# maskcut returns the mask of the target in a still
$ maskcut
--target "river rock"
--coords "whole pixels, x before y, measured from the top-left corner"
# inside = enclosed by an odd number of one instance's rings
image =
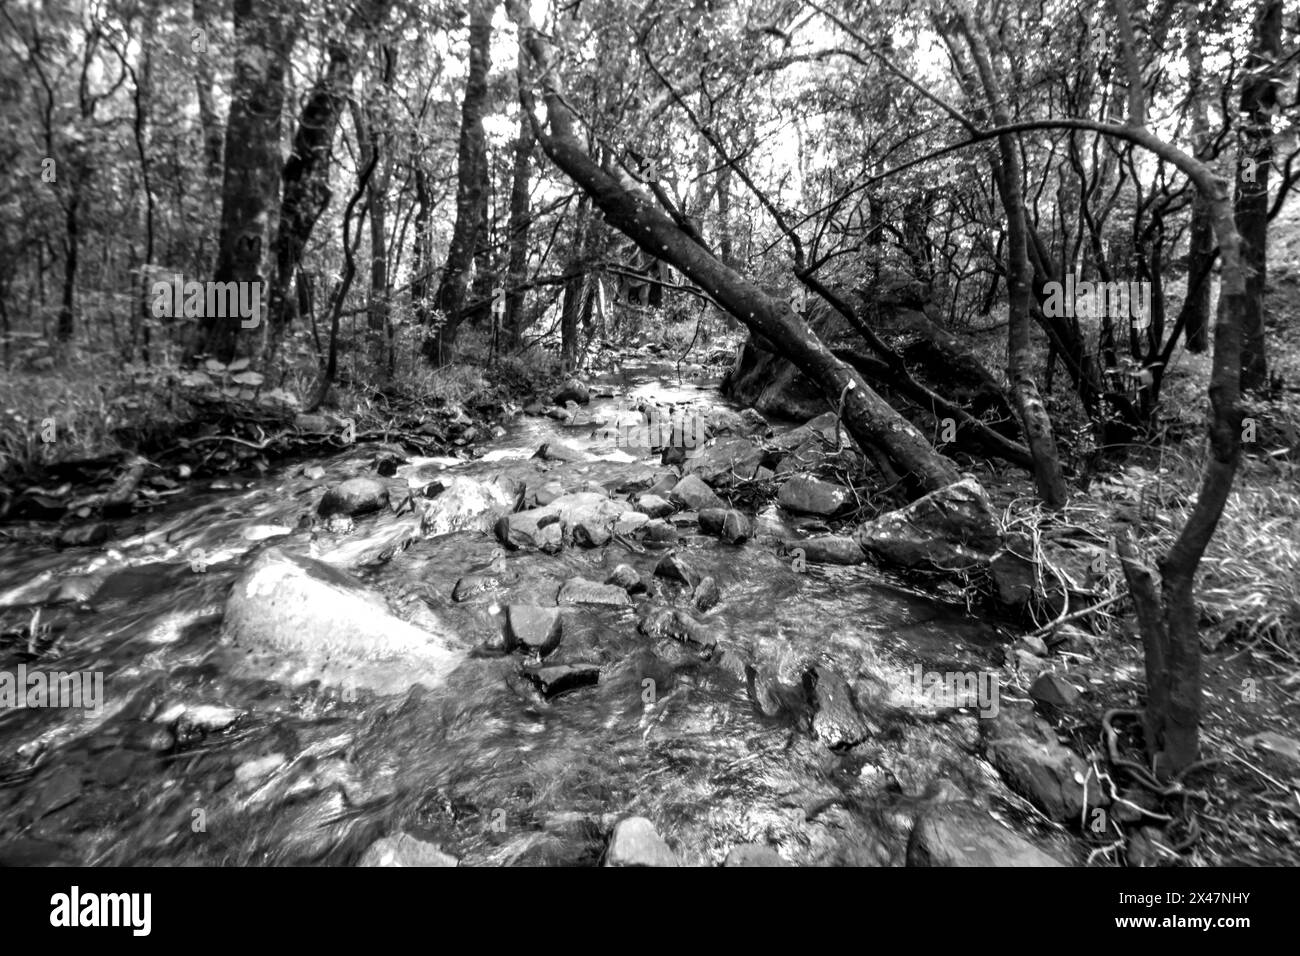
[[[627,591],[616,585],[599,583],[579,577],[575,577],[566,581],[559,590],[556,602],[561,605],[590,604],[617,606],[631,605]]]
[[[629,537],[643,532],[650,520],[649,516],[643,513],[634,511],[620,513],[616,520],[612,529],[614,534]]]
[[[907,850],[907,864],[913,867],[1061,867],[1067,865],[999,823],[982,811],[957,803],[941,805],[925,813],[914,825]]]
[[[67,527],[58,534],[57,543],[61,547],[97,546],[109,540],[114,532],[113,524],[105,522],[94,522]]]
[[[388,486],[383,482],[367,476],[349,479],[329,488],[318,505],[318,513],[323,517],[338,515],[357,516],[374,512],[388,506],[390,497]]]
[[[905,567],[944,570],[966,570],[986,566],[1001,543],[996,517],[982,487],[972,478],[967,478],[921,497],[904,508],[884,514],[860,526],[854,534],[854,539],[868,552],[887,562]]]
[[[234,585],[227,600],[222,628],[223,641],[242,652],[248,667],[258,676],[295,685],[319,679],[326,686],[350,686],[387,694],[403,692],[416,683],[432,688],[440,686],[465,656],[454,649],[452,633],[429,633],[393,615],[383,598],[341,570],[313,559],[272,548],[258,556]]]
[[[507,609],[507,649],[512,650],[517,647],[543,655],[550,653],[559,645],[562,635],[561,613],[557,607],[542,607],[527,605],[510,605]]]
[[[564,529],[560,517],[550,506],[500,516],[496,523],[495,532],[497,539],[511,549],[532,549],[554,554],[562,550]]]
[[[792,547],[803,548],[806,561],[816,563],[846,565],[862,564],[866,559],[866,554],[853,538],[840,535],[819,535],[793,543]]]
[[[1045,673],[1036,679],[1029,689],[1029,696],[1036,702],[1058,710],[1067,710],[1075,706],[1081,698],[1080,692],[1064,678],[1054,673]]]
[[[795,865],[784,859],[775,848],[760,844],[742,844],[732,848],[723,862],[723,867],[791,867]]]
[[[1109,802],[1093,769],[1071,750],[1060,743],[1052,726],[1027,709],[1003,706],[995,718],[984,723],[986,755],[1011,788],[1036,804],[1051,819],[1058,822],[1078,822],[1083,814],[1086,787],[1088,808],[1107,806]]]
[[[646,493],[639,496],[635,501],[635,505],[638,510],[652,518],[661,518],[673,513],[676,509],[673,504],[658,495]]]
[[[542,485],[535,493],[535,501],[538,506],[545,506],[550,504],[560,497],[565,493],[563,486],[559,482],[551,481]]]
[[[716,648],[718,640],[710,625],[696,619],[688,612],[681,609],[665,607],[657,607],[647,611],[638,622],[638,631],[645,636],[658,639],[664,637],[696,646],[710,653]]]
[[[660,544],[676,544],[679,538],[676,528],[670,523],[660,519],[655,519],[647,523],[643,528],[645,540],[649,542]]]
[[[675,484],[669,494],[670,500],[679,506],[698,511],[710,508],[726,508],[726,503],[697,475],[687,475]]]
[[[778,497],[778,505],[793,513],[826,516],[833,515],[842,510],[850,500],[849,490],[841,485],[806,476],[798,475],[791,478],[782,485]]]
[[[711,576],[706,576],[693,588],[692,602],[696,609],[702,612],[707,611],[717,605],[721,598],[720,590],[715,579]]]
[[[582,450],[561,441],[553,441],[542,444],[533,457],[551,461],[570,462],[582,461],[586,455]]]
[[[614,828],[606,853],[604,865],[608,867],[677,867],[678,862],[673,852],[656,831],[651,822],[643,817],[631,817],[620,821]]]
[[[524,673],[537,687],[545,697],[549,699],[571,691],[594,685],[599,682],[600,672],[599,666],[594,664],[575,664],[573,665],[551,665],[524,669]]]
[[[748,517],[735,509],[721,508],[707,508],[699,511],[699,524],[705,532],[716,535],[726,543],[734,545],[740,544],[752,537],[753,531],[752,525]]]
[[[512,510],[515,504],[514,495],[497,481],[480,481],[464,476],[455,476],[444,482],[442,491],[434,498],[421,501],[421,533],[430,537],[466,530],[489,532],[498,519]]]
[[[505,586],[518,580],[518,575],[510,574],[485,573],[464,576],[458,580],[453,590],[452,597],[453,602],[464,602],[478,595],[498,590]]]
[[[570,379],[554,394],[553,399],[556,405],[562,406],[571,401],[581,405],[589,404],[590,400],[590,392],[587,386],[577,379]]]
[[[701,576],[682,555],[676,552],[672,552],[660,559],[654,570],[654,576],[680,582],[693,589],[701,581]]]
[[[604,583],[620,587],[629,593],[640,593],[646,591],[646,586],[637,571],[628,564],[619,564],[613,570]]]
[[[436,845],[419,840],[404,832],[399,832],[376,841],[365,851],[357,864],[358,867],[458,867],[458,861],[455,857],[445,853]]]
[[[740,481],[751,479],[762,464],[765,453],[746,438],[730,437],[715,440],[700,450],[698,454],[684,463],[684,473],[698,476],[711,487],[728,487]]]
[[[806,693],[814,709],[812,728],[814,737],[833,750],[848,749],[870,737],[871,728],[861,715],[854,701],[852,692],[847,683],[840,675],[822,666],[816,666],[806,672],[804,680]]]

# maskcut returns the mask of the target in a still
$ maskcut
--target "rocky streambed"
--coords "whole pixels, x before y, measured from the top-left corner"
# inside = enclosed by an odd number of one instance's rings
[[[0,862],[113,864],[560,865],[1067,865],[1083,862],[1075,832],[1110,794],[1019,689],[1017,667],[1034,656],[956,589],[927,591],[898,570],[940,565],[970,581],[1007,559],[1008,543],[973,479],[896,512],[872,517],[856,477],[862,464],[831,415],[793,428],[726,406],[707,383],[682,385],[646,364],[557,395],[556,405],[532,407],[469,458],[410,458],[397,448],[359,444],[334,457],[199,491],[145,516],[101,547],[0,547],[0,669],[103,675],[100,707],[10,706],[0,711]],[[703,447],[674,446],[662,420],[699,424]]]

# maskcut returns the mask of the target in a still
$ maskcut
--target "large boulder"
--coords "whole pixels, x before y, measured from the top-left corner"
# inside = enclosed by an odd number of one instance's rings
[[[794,476],[783,484],[778,495],[778,504],[788,511],[798,514],[807,514],[823,516],[831,516],[844,509],[850,501],[850,491],[841,485],[806,476]]]
[[[443,490],[434,498],[421,501],[421,531],[427,536],[436,536],[466,530],[489,532],[498,519],[514,508],[515,495],[496,481],[481,481],[464,476],[457,476],[444,483]]]
[[[904,508],[883,514],[859,527],[854,534],[854,539],[867,552],[888,563],[910,568],[957,571],[986,567],[1001,544],[998,522],[986,495],[975,479],[967,478],[921,497]]]
[[[1027,709],[1002,707],[995,718],[985,723],[985,753],[1011,789],[1034,803],[1051,819],[1058,822],[1080,822],[1086,805],[1089,809],[1107,806],[1109,802],[1095,771],[1074,752],[1060,743],[1052,726]]]
[[[744,437],[726,437],[714,440],[704,447],[684,464],[684,473],[697,475],[712,487],[727,487],[739,481],[752,479],[759,468],[763,465],[765,452]]]
[[[907,850],[907,864],[914,867],[1061,867],[1067,865],[975,808],[955,803],[941,805],[926,813],[915,823]]]
[[[271,548],[256,558],[232,588],[226,604],[221,639],[240,652],[249,668],[259,676],[296,685],[319,679],[324,685],[367,689],[380,694],[401,693],[416,684],[437,688],[464,658],[450,633],[430,633],[395,616],[384,599],[338,568],[310,558]]]
[[[726,508],[726,503],[714,493],[712,489],[697,475],[687,475],[675,484],[669,493],[670,500],[679,506],[698,511],[713,508]]]

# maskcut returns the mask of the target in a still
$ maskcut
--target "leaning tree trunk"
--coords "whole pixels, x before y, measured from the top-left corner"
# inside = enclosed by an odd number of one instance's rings
[[[495,5],[494,0],[470,0],[469,69],[463,105],[457,168],[458,179],[456,220],[445,266],[435,300],[436,307],[443,315],[442,325],[424,343],[424,353],[429,360],[438,363],[445,361],[461,324],[469,286],[471,266],[478,249],[479,235],[486,215],[487,185],[486,139],[483,123],[489,100],[488,73],[490,64],[491,23]]]
[[[294,28],[289,13],[251,0],[234,0],[234,16],[237,52],[225,145],[225,168],[222,193],[222,208],[215,281],[259,283],[259,293],[267,268],[266,242],[269,223],[278,199],[282,161],[280,152],[281,112],[284,95],[284,73],[294,41]],[[201,349],[226,362],[234,357],[240,318],[205,315],[200,321]]]
[[[574,133],[574,116],[566,102],[560,78],[551,64],[549,43],[533,28],[527,7],[518,0],[509,0],[508,7],[541,77],[549,132],[537,129],[538,140],[551,160],[589,195],[609,223],[633,240],[643,251],[672,265],[754,332],[785,349],[787,355],[822,391],[839,412],[852,436],[870,453],[878,452],[915,493],[933,490],[956,481],[959,476],[954,464],[935,451],[923,435],[866,385],[865,380],[814,336],[802,318],[790,310],[787,303],[767,294],[756,284],[725,265],[680,228],[665,213],[636,194],[592,159]]]

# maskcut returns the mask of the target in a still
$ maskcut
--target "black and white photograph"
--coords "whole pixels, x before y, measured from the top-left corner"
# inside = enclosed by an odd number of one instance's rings
[[[975,892],[990,903],[1026,867],[1112,872],[1089,906],[1096,928],[1177,927],[1229,939],[1252,926],[1249,886],[1229,874],[1300,864],[1300,5],[1279,0],[0,0],[0,866],[58,875],[30,923],[147,936],[169,883],[239,892],[234,868],[985,868]],[[147,868],[155,896],[111,892],[125,869]]]

